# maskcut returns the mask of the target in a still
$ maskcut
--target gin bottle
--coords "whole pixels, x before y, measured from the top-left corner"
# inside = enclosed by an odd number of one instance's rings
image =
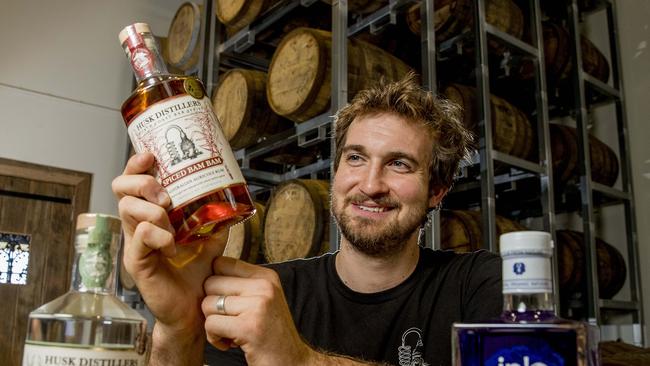
[[[70,291],[29,313],[28,326],[22,365],[27,366],[50,365],[145,366],[147,353],[147,331],[146,320],[137,312],[115,297],[115,276],[117,265],[117,254],[120,238],[121,223],[117,217],[99,214],[80,214],[77,220],[75,244],[76,251]]]
[[[551,270],[552,242],[550,233],[537,231],[521,231],[500,235],[500,251],[503,261],[503,284],[504,310],[499,319],[474,324],[462,323],[454,323],[452,333],[453,365],[458,366],[582,366],[598,364],[597,342],[599,337],[597,328],[586,323],[562,319],[556,316],[554,307]]]
[[[156,41],[147,24],[137,23],[126,27],[119,33],[119,40],[130,61],[138,84],[135,90],[123,104],[121,110],[135,152],[150,152],[156,157],[154,176],[170,195],[172,203],[168,211],[170,221],[176,232],[176,242],[182,244],[209,237],[213,233],[250,218],[256,212],[247,186],[230,146],[225,137],[202,84],[196,77],[169,74],[160,54]]]

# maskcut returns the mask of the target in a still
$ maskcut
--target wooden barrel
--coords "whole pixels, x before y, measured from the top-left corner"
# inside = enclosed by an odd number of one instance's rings
[[[584,272],[585,260],[582,239],[580,236],[575,236],[573,232],[566,230],[557,230],[556,233],[558,260],[558,281],[561,291],[565,293],[570,293],[576,291],[584,280]]]
[[[549,22],[545,22],[543,26],[544,51],[546,71],[547,76],[553,80],[559,80],[567,78],[572,67],[572,63],[571,56],[569,52],[570,48],[570,41],[568,32],[562,26]],[[528,78],[535,76],[531,73]]]
[[[504,153],[525,159],[530,156],[535,145],[533,138],[533,132],[531,124],[524,113],[504,99],[491,95],[490,100],[493,141],[493,145],[495,149]],[[452,101],[463,107],[463,124],[478,135],[478,124],[479,118],[477,114],[477,105],[476,89],[472,87],[456,84],[452,84],[443,89],[443,94]]]
[[[325,252],[329,247],[329,223],[330,219],[329,182],[324,180],[291,180],[277,186],[267,205],[266,216],[264,222],[264,233],[263,252],[266,259],[269,263],[285,261],[290,259],[311,257]]]
[[[272,109],[278,114],[296,122],[302,122],[327,111],[330,103],[331,89],[331,32],[309,28],[297,28],[285,36],[273,56],[268,72],[267,99]],[[397,81],[411,69],[405,63],[373,45],[354,39],[348,39],[348,91],[350,96],[373,85],[382,77],[387,81]]]
[[[189,70],[194,68],[198,61],[200,48],[198,44],[199,40],[201,25],[201,6],[191,2],[184,2],[178,9],[170,25],[168,34],[167,51],[168,58],[167,61],[170,65],[182,70]]]
[[[214,9],[218,19],[231,30],[238,30],[250,24],[262,14],[274,5],[280,2],[282,0],[217,0],[214,5]]]
[[[550,124],[551,151],[553,164],[554,176],[554,180],[558,183],[565,184],[578,175],[578,139],[577,130],[572,127],[554,124]],[[618,160],[615,152],[607,145],[592,135],[589,135],[589,146],[591,165],[591,172],[592,180],[605,185],[613,186],[618,178],[619,168]]]
[[[212,103],[217,117],[221,124],[225,136],[233,149],[239,149],[255,144],[259,138],[279,132],[283,129],[288,128],[292,125],[271,111],[266,100],[266,73],[259,71],[243,69],[231,69],[220,77],[218,86],[213,94]]]
[[[473,27],[474,11],[473,0],[436,0],[434,4],[434,25],[436,40],[440,42],[447,40]],[[515,37],[521,39],[524,33],[524,18],[523,13],[513,0],[488,0],[486,3],[486,21],[498,29]],[[414,34],[421,35],[421,15],[420,4],[415,4],[408,9],[406,17],[409,28]]]
[[[483,248],[482,225],[481,211],[463,210],[445,210],[441,212],[441,247],[459,252],[472,252]],[[496,223],[497,237],[504,233],[516,231],[527,230],[524,226],[514,221],[498,215],[496,215]]]
[[[544,48],[546,71],[548,77],[555,81],[563,80],[569,77],[573,66],[571,51],[571,37],[567,29],[563,26],[550,22],[544,22],[543,27]],[[581,36],[581,47],[583,70],[598,79],[606,83],[609,78],[609,65],[606,58],[588,38]]]
[[[248,220],[244,222],[230,227],[229,237],[223,255],[226,256],[243,260],[252,263],[257,263],[263,237],[262,231],[265,213],[265,206],[258,202],[255,202],[256,214]]]
[[[556,230],[558,250],[559,283],[562,291],[568,294],[579,291],[585,280],[585,255],[583,234],[579,232],[568,230]],[[626,275],[626,265],[623,257],[619,251],[613,246],[596,237],[597,261],[597,268],[599,292],[601,298],[609,299],[618,293],[625,283]]]

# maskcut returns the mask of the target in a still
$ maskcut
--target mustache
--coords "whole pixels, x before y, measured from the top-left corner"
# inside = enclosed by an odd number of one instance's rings
[[[388,196],[385,196],[373,198],[368,196],[364,194],[359,193],[346,197],[344,203],[346,204],[366,202],[370,201],[378,205],[390,207],[399,207],[400,203],[396,200],[395,200]]]

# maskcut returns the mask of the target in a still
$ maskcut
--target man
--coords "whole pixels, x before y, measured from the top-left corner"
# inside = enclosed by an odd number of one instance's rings
[[[208,363],[215,365],[247,364],[252,365],[449,365],[451,361],[451,324],[456,321],[473,321],[497,316],[501,310],[500,259],[486,251],[463,255],[420,248],[417,242],[429,210],[438,207],[451,185],[460,161],[470,151],[471,135],[459,122],[458,107],[419,88],[411,74],[404,80],[361,92],[337,114],[335,125],[336,150],[332,191],[332,210],[342,234],[339,251],[316,258],[275,264],[265,268],[219,256],[226,240],[223,233],[212,238],[199,258],[181,269],[169,265],[167,258],[177,255],[172,233],[164,208],[170,202],[158,184],[145,173],[154,159],[149,155],[139,155],[130,160],[123,175],[114,180],[113,189],[119,198],[126,239],[125,264],[157,320],[154,330],[152,363],[189,365],[200,364],[204,337],[221,352],[210,348]]]

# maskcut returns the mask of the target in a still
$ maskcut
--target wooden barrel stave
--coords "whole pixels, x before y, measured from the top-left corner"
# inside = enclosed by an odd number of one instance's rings
[[[330,104],[331,88],[331,32],[308,28],[298,28],[285,36],[274,54],[269,70],[267,89],[267,99],[272,109],[278,114],[298,123],[302,122],[326,111]],[[382,77],[387,81],[397,81],[411,70],[405,63],[375,46],[358,40],[350,39],[348,43],[348,91],[351,96],[373,84]]]
[[[262,14],[281,1],[282,0],[238,0],[234,1],[230,0],[216,0],[214,6],[214,11],[219,21],[226,25],[231,32],[234,32],[250,24]]]
[[[583,279],[583,269],[585,264],[584,254],[581,248],[581,243],[580,238],[575,238],[569,231],[559,230],[555,234],[558,242],[557,252],[558,254],[558,267],[559,277],[558,279],[559,285],[563,292],[571,292],[578,288]]]
[[[567,29],[563,26],[550,22],[544,22],[543,27],[544,48],[545,56],[545,64],[548,76],[555,82],[567,79],[570,75],[573,65],[571,54],[571,37]],[[606,83],[608,82],[609,76],[609,64],[606,58],[594,44],[587,38],[581,35],[580,37],[583,71]]]
[[[523,112],[505,100],[501,98],[491,95],[490,100],[492,124],[493,142],[494,148],[504,153],[526,159],[531,155],[534,145],[533,132],[531,124]],[[452,84],[443,89],[443,94],[449,99],[463,107],[462,117],[464,125],[478,134],[478,130],[477,101],[475,88],[458,84]]]
[[[560,276],[559,281],[562,292],[569,294],[580,290],[584,283],[585,279],[585,253],[583,237],[582,233],[570,230],[557,230],[556,234],[558,242],[558,265]],[[598,287],[600,298],[609,299],[616,295],[624,285],[627,272],[624,259],[620,252],[613,246],[596,237]]]
[[[260,249],[263,238],[262,232],[265,213],[265,206],[259,202],[255,202],[256,214],[248,220],[244,222],[231,227],[228,240],[223,255],[226,256],[243,260],[253,264],[258,263]]]
[[[198,61],[199,55],[199,48],[198,44],[200,35],[202,6],[192,2],[184,2],[178,9],[170,25],[167,40],[167,52],[168,58],[167,62],[171,65],[182,70],[189,70],[195,67]]]
[[[574,177],[578,176],[578,146],[577,141],[578,137],[576,128],[554,124],[550,124],[551,150],[555,181],[560,184],[565,184]],[[614,185],[618,177],[619,169],[618,160],[615,152],[607,145],[592,135],[589,135],[589,146],[591,165],[591,173],[593,181],[610,186]]]
[[[266,100],[266,73],[260,71],[243,69],[231,69],[221,76],[219,84],[213,94],[212,103],[225,135],[233,149],[238,149],[250,146],[256,143],[258,139],[281,131],[290,127],[291,123],[282,119],[270,109]]]
[[[472,210],[445,210],[441,212],[441,245],[442,249],[446,249],[453,250],[457,252],[472,252],[483,248],[482,225],[482,217],[480,211]],[[526,227],[514,221],[501,216],[497,214],[496,221],[497,236],[508,232],[526,230]]]
[[[436,41],[442,42],[451,38],[473,27],[474,17],[474,6],[472,1],[468,0],[436,0],[434,7],[434,25]],[[520,8],[511,0],[488,0],[486,3],[486,21],[498,29],[520,39],[524,36],[524,17]],[[406,20],[409,28],[415,35],[421,35],[421,13],[420,4],[415,4],[408,9],[406,16]],[[494,42],[489,42],[492,49],[496,50],[502,48]]]
[[[263,252],[267,262],[276,262],[299,258],[311,257],[325,252],[329,247],[329,182],[322,180],[292,180],[281,184],[277,187],[267,205],[266,216],[264,222],[264,233]]]

